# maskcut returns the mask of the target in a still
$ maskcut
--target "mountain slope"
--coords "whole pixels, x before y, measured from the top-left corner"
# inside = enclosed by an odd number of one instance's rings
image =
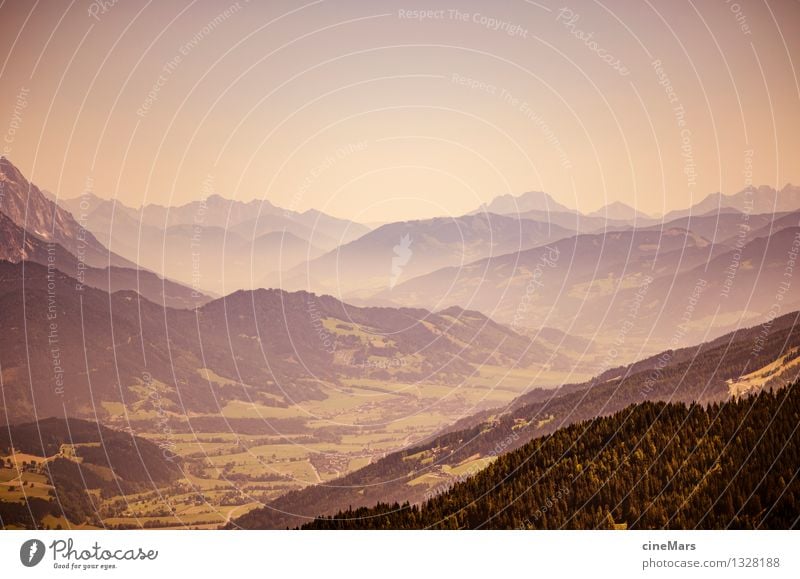
[[[175,225],[169,227],[160,238],[151,239],[148,244],[152,249],[141,257],[143,264],[158,271],[168,272],[171,277],[184,283],[205,288],[219,295],[223,295],[239,289],[254,289],[272,286],[265,282],[266,273],[279,269],[286,269],[320,255],[322,251],[305,240],[287,231],[275,231],[263,234],[251,240],[219,226]]]
[[[458,267],[444,268],[400,284],[391,291],[377,294],[374,299],[425,307],[435,303],[456,304],[486,312],[500,321],[521,328],[552,326],[571,334],[594,338],[597,331],[607,320],[619,320],[619,309],[629,304],[617,296],[628,287],[636,291],[648,285],[647,280],[661,276],[673,276],[682,271],[706,263],[716,250],[708,240],[688,231],[676,228],[662,231],[636,230],[575,236],[555,241],[545,246],[477,261]]]
[[[800,527],[800,479],[796,476],[800,455],[800,384],[796,383],[778,392],[763,392],[751,399],[741,399],[721,405],[645,404],[631,406],[607,418],[576,424],[503,455],[481,472],[420,506],[380,504],[374,508],[350,510],[306,524],[307,529],[460,529],[464,528],[517,529],[612,529],[621,525],[630,529],[691,529],[791,529]]]
[[[798,226],[791,227],[792,214],[785,216],[770,236],[753,238],[754,232],[747,228],[716,245],[704,237],[681,228],[649,228],[575,236],[542,247],[439,270],[400,284],[391,291],[374,295],[374,301],[428,307],[432,304],[460,304],[483,312],[522,331],[547,325],[600,343],[617,341],[615,348],[628,360],[657,350],[713,338],[740,326],[761,322],[780,292],[784,303],[780,311],[786,311],[800,304],[800,299],[781,288],[793,253],[800,243]],[[673,322],[689,316],[684,328],[679,333]],[[740,230],[732,222],[727,232]],[[629,326],[622,330],[622,322],[630,318]]]
[[[205,199],[174,207],[149,204],[138,210],[126,206],[116,200],[109,200],[90,195],[59,201],[63,206],[82,213],[86,226],[113,250],[165,277],[218,294],[237,290],[261,287],[265,275],[278,269],[286,270],[306,260],[313,259],[343,242],[350,242],[370,230],[364,226],[311,210],[303,213],[287,211],[273,205],[268,200],[236,201],[214,194]]]
[[[498,325],[479,313],[454,308],[436,313],[419,309],[397,308],[356,308],[327,296],[271,290],[240,291],[191,310],[166,309],[130,292],[107,293],[88,287],[78,288],[75,279],[32,263],[16,264],[0,261],[0,356],[4,393],[1,415],[5,421],[16,422],[49,416],[112,417],[119,404],[140,412],[163,410],[178,418],[192,412],[215,413],[233,400],[283,407],[307,400],[325,400],[330,389],[347,379],[376,380],[406,384],[426,383],[456,386],[492,367],[525,368],[535,364],[572,365],[550,347]]]
[[[109,249],[144,266],[142,258],[150,255],[152,251],[145,249],[151,246],[158,247],[162,229],[156,226],[143,223],[137,210],[126,206],[115,199],[107,200],[88,192],[79,197],[68,199],[57,199],[58,204],[74,214],[80,216],[86,228]]]
[[[701,201],[687,209],[671,211],[663,218],[667,221],[691,215],[699,215],[725,208],[731,208],[741,212],[746,212],[756,214],[775,213],[797,211],[800,207],[800,187],[788,184],[780,190],[765,186],[747,188],[737,193],[726,195],[719,193],[714,193],[709,195]]]
[[[146,270],[119,267],[95,268],[80,263],[78,259],[59,244],[46,242],[34,236],[30,235],[0,212],[0,259],[16,263],[27,261],[54,268],[88,286],[112,292],[127,290],[135,291],[151,301],[170,307],[183,308],[193,308],[211,299],[201,293],[176,283],[162,279]]]
[[[44,528],[46,517],[65,518],[67,524],[99,524],[99,497],[117,494],[128,495],[149,491],[177,479],[182,474],[179,460],[152,442],[129,433],[110,429],[96,423],[73,419],[49,418],[41,421],[11,426],[0,430],[0,456],[9,456],[8,461],[0,461],[0,473],[4,482],[20,482],[0,492],[0,529],[17,527],[29,529]],[[36,488],[29,482],[30,488],[22,493],[14,491],[23,485],[23,480],[37,478]],[[15,500],[15,494],[21,494],[21,500]]]
[[[492,214],[473,214],[452,219],[440,218],[387,224],[318,258],[296,267],[283,275],[272,284],[287,289],[312,289],[350,297],[365,297],[384,288],[390,293],[396,284],[442,267],[468,263],[477,259],[529,248],[570,235],[570,231],[556,225]]]
[[[0,157],[0,212],[31,234],[43,240],[57,243],[75,255],[79,255],[85,263],[94,267],[120,266],[125,267],[136,267],[133,263],[111,252],[100,243],[91,232],[85,230],[68,211],[64,210],[49,199],[33,184],[29,182],[15,166],[5,157]]]
[[[751,232],[766,227],[778,218],[774,213],[748,215],[732,209],[718,211],[714,211],[704,214],[694,214],[690,216],[680,217],[650,226],[649,229],[654,230],[678,228],[692,231],[716,244],[722,244],[732,247],[743,238],[746,243]]]
[[[319,515],[330,515],[348,508],[371,507],[378,503],[406,502],[417,503],[443,492],[455,483],[484,469],[494,458],[575,423],[616,413],[633,403],[655,401],[708,403],[730,400],[739,380],[761,369],[765,369],[759,386],[750,391],[782,386],[798,378],[800,355],[800,311],[774,319],[771,324],[737,331],[709,343],[679,350],[670,350],[628,366],[610,370],[586,383],[569,385],[552,391],[535,390],[520,397],[507,408],[485,411],[463,421],[456,427],[425,442],[392,454],[338,480],[286,494],[267,505],[236,520],[232,526],[248,528],[283,528],[301,525]]]

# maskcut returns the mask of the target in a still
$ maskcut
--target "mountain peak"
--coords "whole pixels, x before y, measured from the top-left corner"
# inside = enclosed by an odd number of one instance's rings
[[[131,266],[131,263],[111,253],[66,210],[51,200],[33,183],[27,180],[22,172],[4,155],[0,160],[0,186],[2,190],[0,197],[0,211],[18,226],[40,239],[59,244],[74,255],[81,254],[88,265],[100,267],[110,265]]]
[[[648,219],[648,215],[621,201],[614,201],[587,215],[591,217],[599,217],[616,220],[624,220],[622,221]]]
[[[0,176],[2,176],[3,180],[20,182],[21,181],[27,183],[27,181],[24,177],[21,172],[5,155],[0,156]]]
[[[538,191],[529,191],[517,196],[510,194],[506,194],[495,197],[489,204],[484,204],[475,212],[488,212],[507,215],[523,213],[531,211],[556,212],[561,212],[574,213],[574,210],[569,208],[555,200],[552,196],[544,192]]]

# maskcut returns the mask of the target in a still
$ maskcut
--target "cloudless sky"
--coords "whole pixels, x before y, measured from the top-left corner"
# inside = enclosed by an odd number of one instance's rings
[[[652,215],[688,205],[713,192],[734,193],[750,182],[778,187],[800,181],[800,94],[796,67],[800,61],[800,4],[796,1],[626,1],[597,2],[459,1],[166,2],[129,0],[95,2],[6,2],[0,6],[0,127],[2,152],[39,186],[69,198],[86,190],[136,206],[144,203],[181,204],[213,191],[242,200],[261,198],[294,210],[316,209],[365,222],[462,214],[500,194],[542,189],[566,205],[589,212],[618,199]]]

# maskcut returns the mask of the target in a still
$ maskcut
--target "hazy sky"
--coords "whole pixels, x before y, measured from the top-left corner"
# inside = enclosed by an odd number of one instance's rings
[[[748,182],[778,186],[800,182],[800,91],[796,67],[800,62],[800,4],[796,0],[727,2],[723,0],[642,2],[413,1],[188,2],[120,0],[31,2],[6,0],[0,7],[0,124],[3,152],[40,186],[70,198],[87,189],[134,206],[144,203],[178,204],[204,196],[211,181],[214,191],[239,199],[263,198],[294,210],[317,208],[335,215],[366,221],[463,214],[499,194],[543,189],[568,206],[590,211],[616,199],[653,214],[688,205],[715,191],[736,192]]]

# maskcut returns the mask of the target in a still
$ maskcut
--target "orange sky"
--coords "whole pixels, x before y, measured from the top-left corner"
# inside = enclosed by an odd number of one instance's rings
[[[0,9],[0,124],[2,152],[39,185],[68,198],[78,195],[90,184],[95,193],[136,206],[144,202],[177,204],[201,197],[209,175],[215,191],[238,199],[264,198],[295,211],[313,208],[365,222],[465,213],[499,194],[543,189],[565,204],[588,212],[616,199],[653,214],[695,203],[713,191],[736,192],[748,182],[777,186],[800,181],[800,91],[796,66],[800,61],[800,4],[792,0],[761,2],[525,2],[352,1],[268,2],[149,2],[129,1],[79,2],[3,3]]]

